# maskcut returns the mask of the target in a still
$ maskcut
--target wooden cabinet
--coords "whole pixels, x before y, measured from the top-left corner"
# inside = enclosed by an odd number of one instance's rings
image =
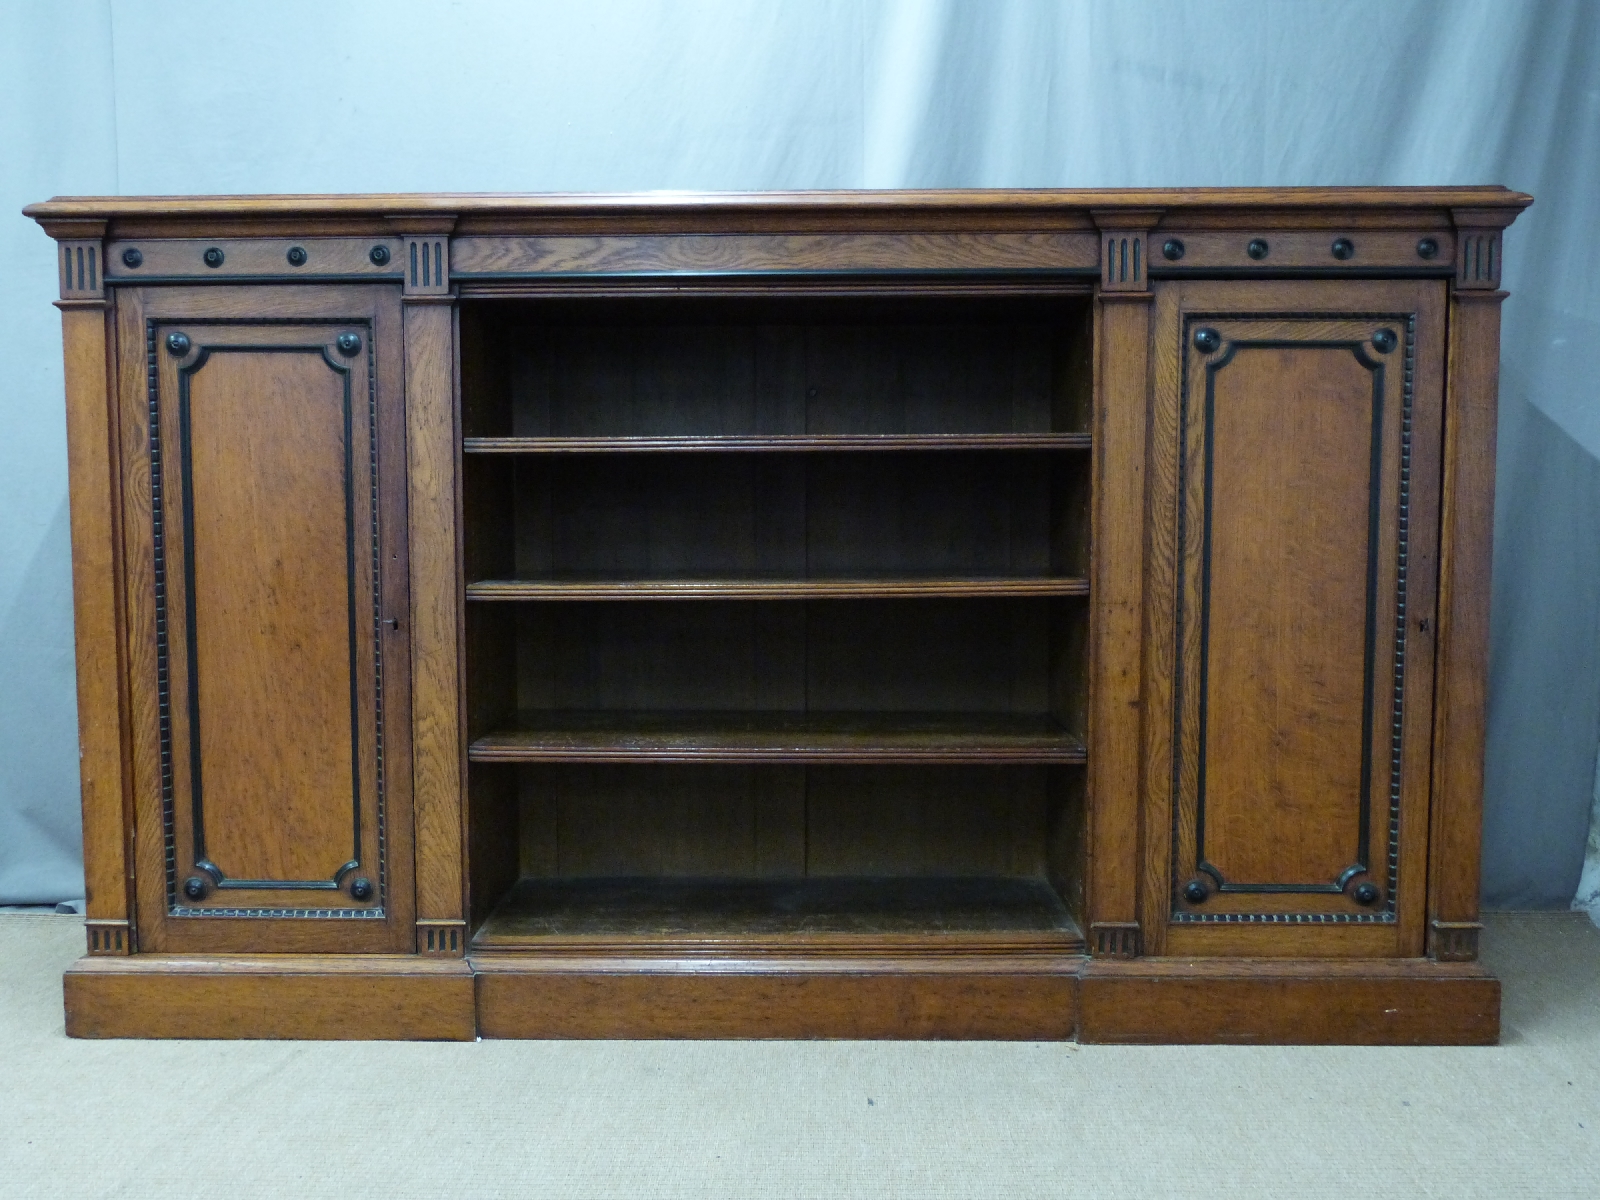
[[[1142,1040],[1483,1041],[1497,1036],[1498,986],[1474,960],[1499,234],[1528,198],[1491,188],[1190,193],[957,193],[696,198],[386,197],[55,201],[30,209],[60,244],[68,376],[90,955],[67,974],[68,1029],[86,1036],[966,1036]]]

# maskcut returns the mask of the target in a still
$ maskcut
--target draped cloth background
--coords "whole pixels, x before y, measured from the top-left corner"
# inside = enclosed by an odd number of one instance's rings
[[[1168,186],[1504,183],[1538,197],[1507,238],[1484,872],[1490,906],[1567,906],[1579,888],[1600,907],[1600,839],[1583,874],[1600,741],[1600,91],[1600,5],[1587,0],[1353,0],[1287,5],[1278,0],[549,0],[274,0],[272,4],[85,0],[0,0],[0,540],[0,903],[48,902],[81,895],[66,464],[53,246],[17,209],[54,194],[264,192]]]

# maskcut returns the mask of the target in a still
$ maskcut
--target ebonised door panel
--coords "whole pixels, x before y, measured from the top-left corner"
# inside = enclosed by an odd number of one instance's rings
[[[400,389],[378,364],[400,355],[395,299],[385,289],[154,291],[127,297],[118,316],[124,365],[126,491],[136,750],[139,937],[144,950],[405,950],[411,942],[410,786],[403,433]],[[136,348],[141,372],[125,363]]]
[[[1146,905],[1167,953],[1420,954],[1428,805],[1444,331],[1442,283],[1176,283],[1160,289],[1156,314],[1147,680],[1148,803],[1153,814]]]

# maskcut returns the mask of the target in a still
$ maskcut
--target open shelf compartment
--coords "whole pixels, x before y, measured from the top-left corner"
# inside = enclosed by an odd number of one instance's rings
[[[472,946],[479,952],[712,953],[1078,953],[1083,861],[1089,494],[1090,321],[1082,297],[758,298],[733,304],[701,298],[468,303],[462,307],[463,479]]]

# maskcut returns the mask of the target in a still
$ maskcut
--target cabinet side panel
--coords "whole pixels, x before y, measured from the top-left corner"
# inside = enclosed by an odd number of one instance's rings
[[[78,712],[87,914],[90,921],[128,921],[130,872],[126,838],[132,815],[126,811],[125,734],[121,614],[117,598],[119,550],[115,427],[109,392],[107,313],[103,302],[87,302],[63,311]],[[127,933],[111,934],[109,951],[126,953],[132,948]]]
[[[1429,953],[1444,959],[1476,959],[1481,857],[1482,802],[1497,411],[1500,304],[1505,292],[1455,292],[1449,310],[1447,398],[1445,402],[1443,499],[1441,517],[1439,617],[1433,758],[1434,765],[1429,912]]]
[[[459,556],[457,538],[457,437],[454,396],[453,318],[449,304],[408,302],[404,306],[405,370],[409,478],[414,786],[417,868],[417,911],[419,919],[460,921],[463,917],[462,830],[463,773]]]

